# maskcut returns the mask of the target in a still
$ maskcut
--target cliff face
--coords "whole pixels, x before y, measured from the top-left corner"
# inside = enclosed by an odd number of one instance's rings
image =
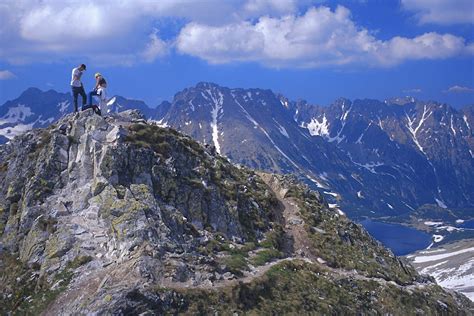
[[[57,314],[94,313],[164,313],[168,312],[207,313],[218,311],[255,313],[313,311],[332,313],[357,311],[403,313],[468,313],[473,307],[465,297],[445,291],[430,280],[422,277],[375,241],[358,225],[351,222],[338,209],[330,209],[320,195],[289,177],[261,174],[232,164],[216,154],[214,148],[205,148],[178,132],[146,123],[137,111],[128,111],[104,119],[88,111],[65,117],[47,129],[31,131],[0,147],[0,278],[1,312]]]

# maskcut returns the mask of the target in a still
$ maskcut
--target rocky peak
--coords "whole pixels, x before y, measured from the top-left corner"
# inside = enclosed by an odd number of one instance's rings
[[[404,106],[404,105],[413,104],[417,102],[417,101],[414,97],[410,96],[405,96],[403,97],[398,97],[390,98],[385,100],[384,103],[389,104]]]
[[[426,313],[459,313],[473,307],[463,296],[443,291],[429,279],[422,277],[369,236],[361,227],[348,220],[340,210],[329,207],[321,195],[290,177],[259,173],[232,164],[216,153],[216,148],[201,146],[189,137],[172,130],[147,123],[138,111],[127,111],[102,118],[88,110],[77,114],[68,115],[46,129],[33,130],[0,147],[0,277],[1,313],[102,314],[242,312],[246,313],[309,309],[313,311],[343,313],[366,311],[403,313],[417,309]]]

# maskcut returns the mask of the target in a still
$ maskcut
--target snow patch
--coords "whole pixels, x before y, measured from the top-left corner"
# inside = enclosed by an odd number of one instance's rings
[[[277,121],[273,120],[276,123],[279,130],[282,135],[288,138],[290,138],[289,135],[284,127],[280,125]]]
[[[169,127],[168,122],[163,122],[164,120],[164,118],[160,119],[162,120],[155,121],[155,124],[160,127],[165,128]]]
[[[425,262],[436,261],[451,257],[457,255],[468,252],[474,252],[474,247],[470,247],[470,248],[463,249],[458,251],[450,252],[442,254],[434,255],[423,256],[419,256],[415,257],[414,262],[417,263],[421,263]]]
[[[31,110],[31,108],[27,107],[26,106],[22,104],[18,104],[18,106],[9,108],[7,113],[2,117],[0,119],[0,125],[12,123],[24,122],[26,118],[33,115],[34,114]]]
[[[116,101],[116,97],[115,96],[113,97],[107,102],[107,106],[109,106],[113,105]]]
[[[210,90],[206,90],[212,100],[214,104],[214,106],[211,111],[212,123],[211,121],[212,136],[213,142],[215,147],[218,154],[221,154],[221,150],[219,142],[218,120],[218,116],[223,114],[223,107],[222,109],[223,101],[223,96],[221,92],[218,92],[219,96],[215,97]]]
[[[426,221],[425,221],[424,224],[427,226],[438,226],[443,225],[443,222]]]
[[[7,127],[0,129],[0,135],[1,135],[9,139],[13,139],[15,136],[20,135],[32,129],[34,125],[37,122],[32,122],[34,123],[26,124],[18,124],[14,126],[11,127]]]
[[[441,242],[444,238],[444,236],[440,235],[438,235],[434,234],[433,237],[433,241],[436,243]]]
[[[438,206],[445,209],[447,208],[446,204],[442,201],[436,198],[435,199],[435,200]]]
[[[319,188],[328,189],[328,187],[317,180],[308,175],[306,175],[307,178],[318,186]]]
[[[321,122],[316,118],[312,118],[311,122],[306,125],[307,128],[311,136],[328,136],[329,134],[329,128],[327,119],[325,114],[324,114]]]
[[[450,126],[452,131],[454,135],[455,137],[456,135],[456,130],[454,129],[453,122],[453,115],[451,115],[450,122]]]
[[[355,143],[358,144],[362,144],[362,139],[369,128],[371,126],[372,122],[369,123],[369,124],[361,134]]]
[[[336,198],[339,196],[337,193],[332,192],[324,191],[324,194],[332,196]]]
[[[70,105],[70,102],[68,101],[61,101],[63,102],[59,102],[57,106],[59,108],[59,112],[64,113],[66,112]]]
[[[463,119],[468,129],[471,129],[467,118],[466,115],[463,115]]]
[[[427,116],[428,110],[426,105],[424,105],[424,108],[422,116],[416,127],[414,127],[415,122],[416,118],[412,119],[411,119],[407,113],[405,113],[408,121],[408,123],[407,127],[411,135],[414,142],[417,146],[421,152],[425,153],[423,148],[420,144],[417,138],[417,134],[419,130],[422,126],[425,121],[432,115],[431,111]]]

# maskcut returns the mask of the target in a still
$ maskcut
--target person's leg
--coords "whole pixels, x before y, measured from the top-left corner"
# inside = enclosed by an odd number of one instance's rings
[[[89,92],[89,100],[88,104],[91,105],[93,104],[93,96],[97,96],[98,94],[97,95],[97,90],[92,90],[94,91]]]
[[[88,101],[88,105],[92,105],[92,100],[94,93],[94,91],[90,91],[92,92],[89,92],[88,97],[89,95]]]
[[[82,102],[83,100],[82,104],[83,106],[86,105],[87,101],[87,97],[85,92],[83,86],[81,86],[79,91],[79,95],[80,93],[82,97]]]
[[[99,115],[100,117],[101,115],[101,111],[99,107],[95,105],[93,107],[95,113]]]
[[[74,112],[77,112],[78,111],[77,107],[78,95],[79,93],[76,87],[72,87],[73,98]]]
[[[88,109],[92,108],[92,105],[88,104],[82,107],[82,111],[84,111]]]

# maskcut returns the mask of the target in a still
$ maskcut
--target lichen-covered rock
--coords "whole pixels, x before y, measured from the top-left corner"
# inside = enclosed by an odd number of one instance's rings
[[[146,122],[137,111],[128,111],[104,119],[88,110],[62,119],[47,129],[31,131],[0,147],[0,277],[1,313],[66,314],[188,313],[239,312],[268,312],[272,306],[281,312],[311,311],[328,313],[364,311],[368,313],[398,313],[417,309],[426,313],[468,313],[473,307],[464,297],[444,291],[430,280],[422,277],[369,236],[362,228],[328,207],[319,194],[287,177],[262,174],[232,165],[210,148],[205,148],[182,134]],[[299,299],[286,300],[287,291],[293,291]],[[416,299],[408,299],[413,292]],[[405,302],[401,310],[399,301]]]

